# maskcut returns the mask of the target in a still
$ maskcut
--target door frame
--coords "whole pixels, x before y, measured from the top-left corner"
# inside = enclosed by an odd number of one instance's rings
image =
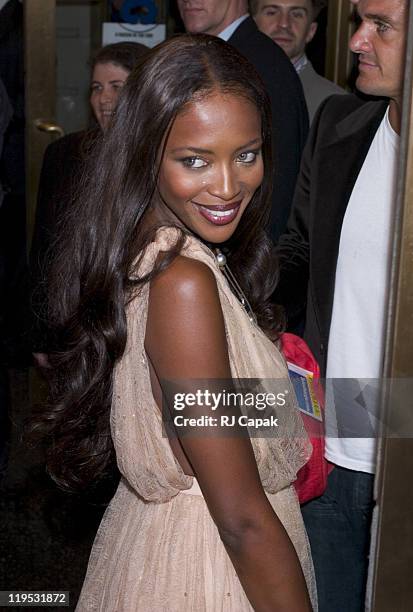
[[[30,246],[33,231],[40,172],[44,151],[51,140],[50,133],[40,132],[36,126],[36,121],[40,119],[51,122],[55,121],[56,84],[55,0],[24,0],[25,66],[25,106],[26,124],[25,141],[26,163],[26,210],[28,251]]]
[[[407,43],[400,150],[400,166],[397,187],[397,199],[394,226],[393,258],[392,263],[390,299],[387,325],[384,376],[387,383],[382,398],[382,421],[389,425],[389,430],[396,430],[397,423],[404,423],[410,409],[413,421],[413,404],[411,395],[400,400],[399,392],[401,380],[407,389],[413,390],[413,141],[413,110],[412,106],[413,86],[413,9],[409,12],[409,34]],[[407,612],[412,609],[413,595],[413,581],[411,575],[413,564],[413,440],[408,435],[404,438],[384,437],[380,445],[378,472],[375,485],[377,505],[377,523],[372,533],[373,554],[370,567],[372,609],[376,612]]]

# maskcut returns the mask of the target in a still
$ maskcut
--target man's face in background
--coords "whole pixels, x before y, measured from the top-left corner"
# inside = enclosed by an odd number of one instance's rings
[[[312,40],[317,28],[317,24],[314,20],[313,6],[311,0],[258,0],[256,13],[253,16],[259,29],[273,39],[285,52],[293,63],[297,60],[304,54],[306,44]]]
[[[221,32],[236,19],[241,16],[238,12],[237,9],[239,3],[234,0],[177,0],[179,11],[187,32],[194,33],[204,33],[212,35],[217,35]]]
[[[364,93],[376,96],[384,96],[396,100],[400,100],[402,95],[407,28],[408,8],[408,0],[360,0],[352,2],[355,6],[361,22],[350,42],[350,50],[359,56],[359,75],[356,82],[358,89]]]

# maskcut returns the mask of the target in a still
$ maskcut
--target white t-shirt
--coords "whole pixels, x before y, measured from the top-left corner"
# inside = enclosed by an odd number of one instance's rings
[[[326,458],[333,463],[353,470],[371,473],[375,471],[377,440],[372,433],[378,408],[378,388],[377,381],[383,374],[384,339],[387,311],[392,238],[392,224],[395,199],[399,137],[389,123],[388,109],[375,136],[353,189],[346,211],[341,232],[336,272],[333,308],[328,348],[326,398]]]

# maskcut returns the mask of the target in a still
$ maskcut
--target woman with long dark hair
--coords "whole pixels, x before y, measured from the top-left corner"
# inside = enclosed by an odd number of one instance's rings
[[[239,428],[183,432],[175,416],[224,415],[222,404],[206,413],[200,395],[243,379],[282,379],[288,384],[285,364],[274,343],[282,327],[280,312],[269,303],[275,282],[268,239],[264,231],[269,205],[271,166],[270,112],[265,91],[253,68],[231,47],[216,37],[184,35],[163,43],[131,74],[123,90],[113,125],[108,129],[82,186],[83,197],[69,212],[60,241],[60,253],[53,266],[52,317],[59,350],[50,356],[51,400],[34,427],[49,438],[48,469],[58,484],[65,489],[84,488],[105,473],[115,453],[122,479],[97,533],[77,610],[136,611],[304,611],[317,606],[312,565],[293,480],[310,453],[291,387],[285,392],[282,419],[287,436],[248,437]],[[176,398],[188,398],[189,411],[177,413]],[[200,389],[195,402],[189,392]]]

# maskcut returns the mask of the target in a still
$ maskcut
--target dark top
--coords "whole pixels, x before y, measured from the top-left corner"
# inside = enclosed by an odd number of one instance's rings
[[[228,41],[232,45],[253,64],[264,83],[271,102],[273,131],[274,167],[274,184],[269,232],[275,242],[285,229],[291,206],[303,148],[308,134],[308,113],[301,82],[292,64],[282,49],[267,36],[259,31],[253,19],[249,17],[242,22]]]
[[[389,103],[381,100],[365,102],[354,96],[334,95],[321,104],[315,116],[304,153],[287,232],[280,238],[277,251],[280,258],[281,270],[280,282],[274,299],[285,306],[290,320],[294,320],[306,309],[306,319],[304,336],[320,366],[323,377],[326,369],[328,340],[332,314],[336,269],[343,218],[354,186],[377,130]]]
[[[25,123],[24,100],[24,63],[23,40],[23,4],[17,0],[9,0],[0,11],[0,76],[6,89],[13,113],[4,141],[4,148],[2,153],[0,170],[3,184],[11,194],[20,196],[24,199],[25,177],[24,134]]]
[[[7,129],[11,119],[13,112],[6,90],[0,77],[0,158],[3,150],[3,143],[4,135]],[[0,174],[0,208],[3,201],[3,196],[4,194]]]
[[[30,256],[31,298],[33,316],[32,327],[32,352],[46,352],[51,340],[48,327],[45,321],[47,306],[47,270],[53,255],[53,246],[59,222],[75,197],[79,180],[82,174],[88,150],[98,132],[87,132],[83,131],[66,135],[48,146],[44,156],[39,185],[34,232]]]

